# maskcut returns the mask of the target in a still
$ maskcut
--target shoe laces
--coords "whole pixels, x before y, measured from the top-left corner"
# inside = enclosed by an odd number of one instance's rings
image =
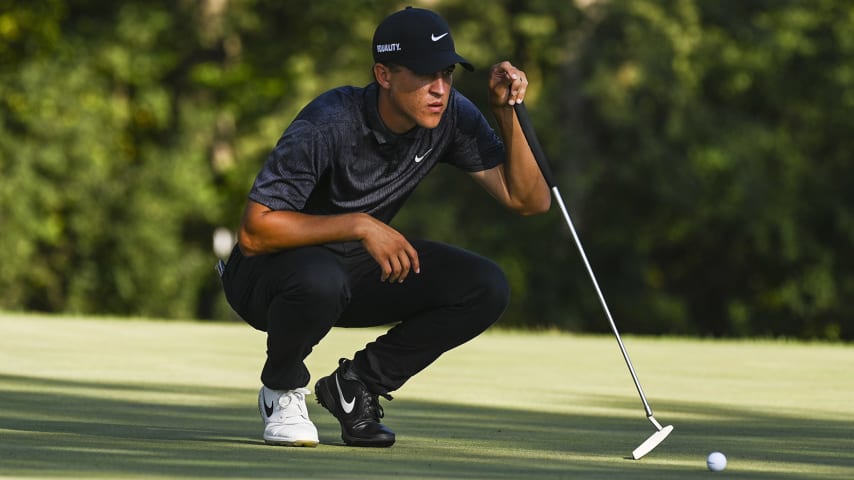
[[[364,415],[378,422],[382,418],[384,417],[384,410],[379,401],[380,395],[390,401],[394,398],[388,394],[374,394],[370,393],[363,396],[361,400],[362,404],[362,408]]]
[[[350,380],[354,380],[359,383],[359,388],[364,394],[358,395],[360,398],[361,409],[363,418],[369,418],[379,422],[379,419],[384,418],[384,411],[382,407],[379,403],[379,395],[390,401],[394,399],[389,393],[381,393],[377,394],[369,392],[365,384],[354,370],[350,360],[343,358],[339,360],[339,365],[344,372],[342,378]]]
[[[280,408],[280,418],[285,418],[297,416],[308,418],[308,414],[305,401],[305,397],[312,392],[306,388],[297,388],[297,389],[286,391],[281,394],[278,399],[278,404]]]

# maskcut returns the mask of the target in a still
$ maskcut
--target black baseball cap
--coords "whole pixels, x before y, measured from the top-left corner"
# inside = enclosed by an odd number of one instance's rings
[[[376,63],[392,63],[404,66],[418,74],[432,74],[458,63],[470,71],[474,70],[472,64],[456,53],[449,26],[441,16],[430,10],[408,7],[385,18],[376,29],[373,39],[373,58]]]

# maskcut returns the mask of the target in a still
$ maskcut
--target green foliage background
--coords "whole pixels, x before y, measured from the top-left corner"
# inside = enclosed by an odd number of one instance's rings
[[[250,184],[270,148],[298,110],[320,92],[342,84],[364,85],[370,81],[370,40],[377,22],[408,3],[438,10],[452,25],[458,50],[482,68],[458,75],[455,86],[483,106],[488,65],[507,58],[527,71],[532,82],[527,102],[569,208],[617,322],[627,332],[728,336],[787,336],[837,340],[854,338],[852,316],[854,221],[854,174],[851,160],[854,114],[854,5],[844,0],[553,0],[435,1],[339,0],[292,2],[252,0],[147,1],[44,0],[0,3],[0,309],[218,319],[232,318],[212,270],[211,234],[217,226],[236,227]],[[515,297],[502,325],[605,332],[607,325],[557,207],[544,217],[518,218],[505,213],[460,172],[438,169],[394,222],[404,233],[457,243],[498,259],[510,277]]]

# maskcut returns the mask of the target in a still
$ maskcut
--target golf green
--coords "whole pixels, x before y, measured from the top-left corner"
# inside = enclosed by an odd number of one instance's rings
[[[494,330],[449,353],[400,389],[392,402],[384,401],[385,421],[397,434],[397,443],[389,449],[361,449],[343,446],[337,421],[309,398],[310,415],[320,431],[321,445],[314,449],[265,446],[256,401],[265,342],[263,334],[239,323],[209,323],[10,314],[0,315],[0,478],[403,478],[517,479],[552,478],[606,479],[621,478],[677,479],[694,478],[801,479],[854,479],[854,348],[849,345],[776,341],[725,341],[627,336],[624,340],[657,420],[676,429],[663,443],[641,460],[631,460],[631,451],[656,430],[650,424],[613,337]],[[307,360],[315,379],[332,371],[340,356],[349,356],[382,331],[334,329]],[[706,469],[705,456],[715,450],[727,454],[728,468],[714,474]]]

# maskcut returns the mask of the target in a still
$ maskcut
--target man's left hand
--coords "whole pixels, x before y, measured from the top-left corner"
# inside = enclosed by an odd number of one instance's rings
[[[528,84],[527,77],[523,71],[515,67],[509,61],[504,61],[500,63],[493,65],[490,70],[489,88],[490,90],[490,103],[495,108],[499,107],[512,106],[523,101]]]

